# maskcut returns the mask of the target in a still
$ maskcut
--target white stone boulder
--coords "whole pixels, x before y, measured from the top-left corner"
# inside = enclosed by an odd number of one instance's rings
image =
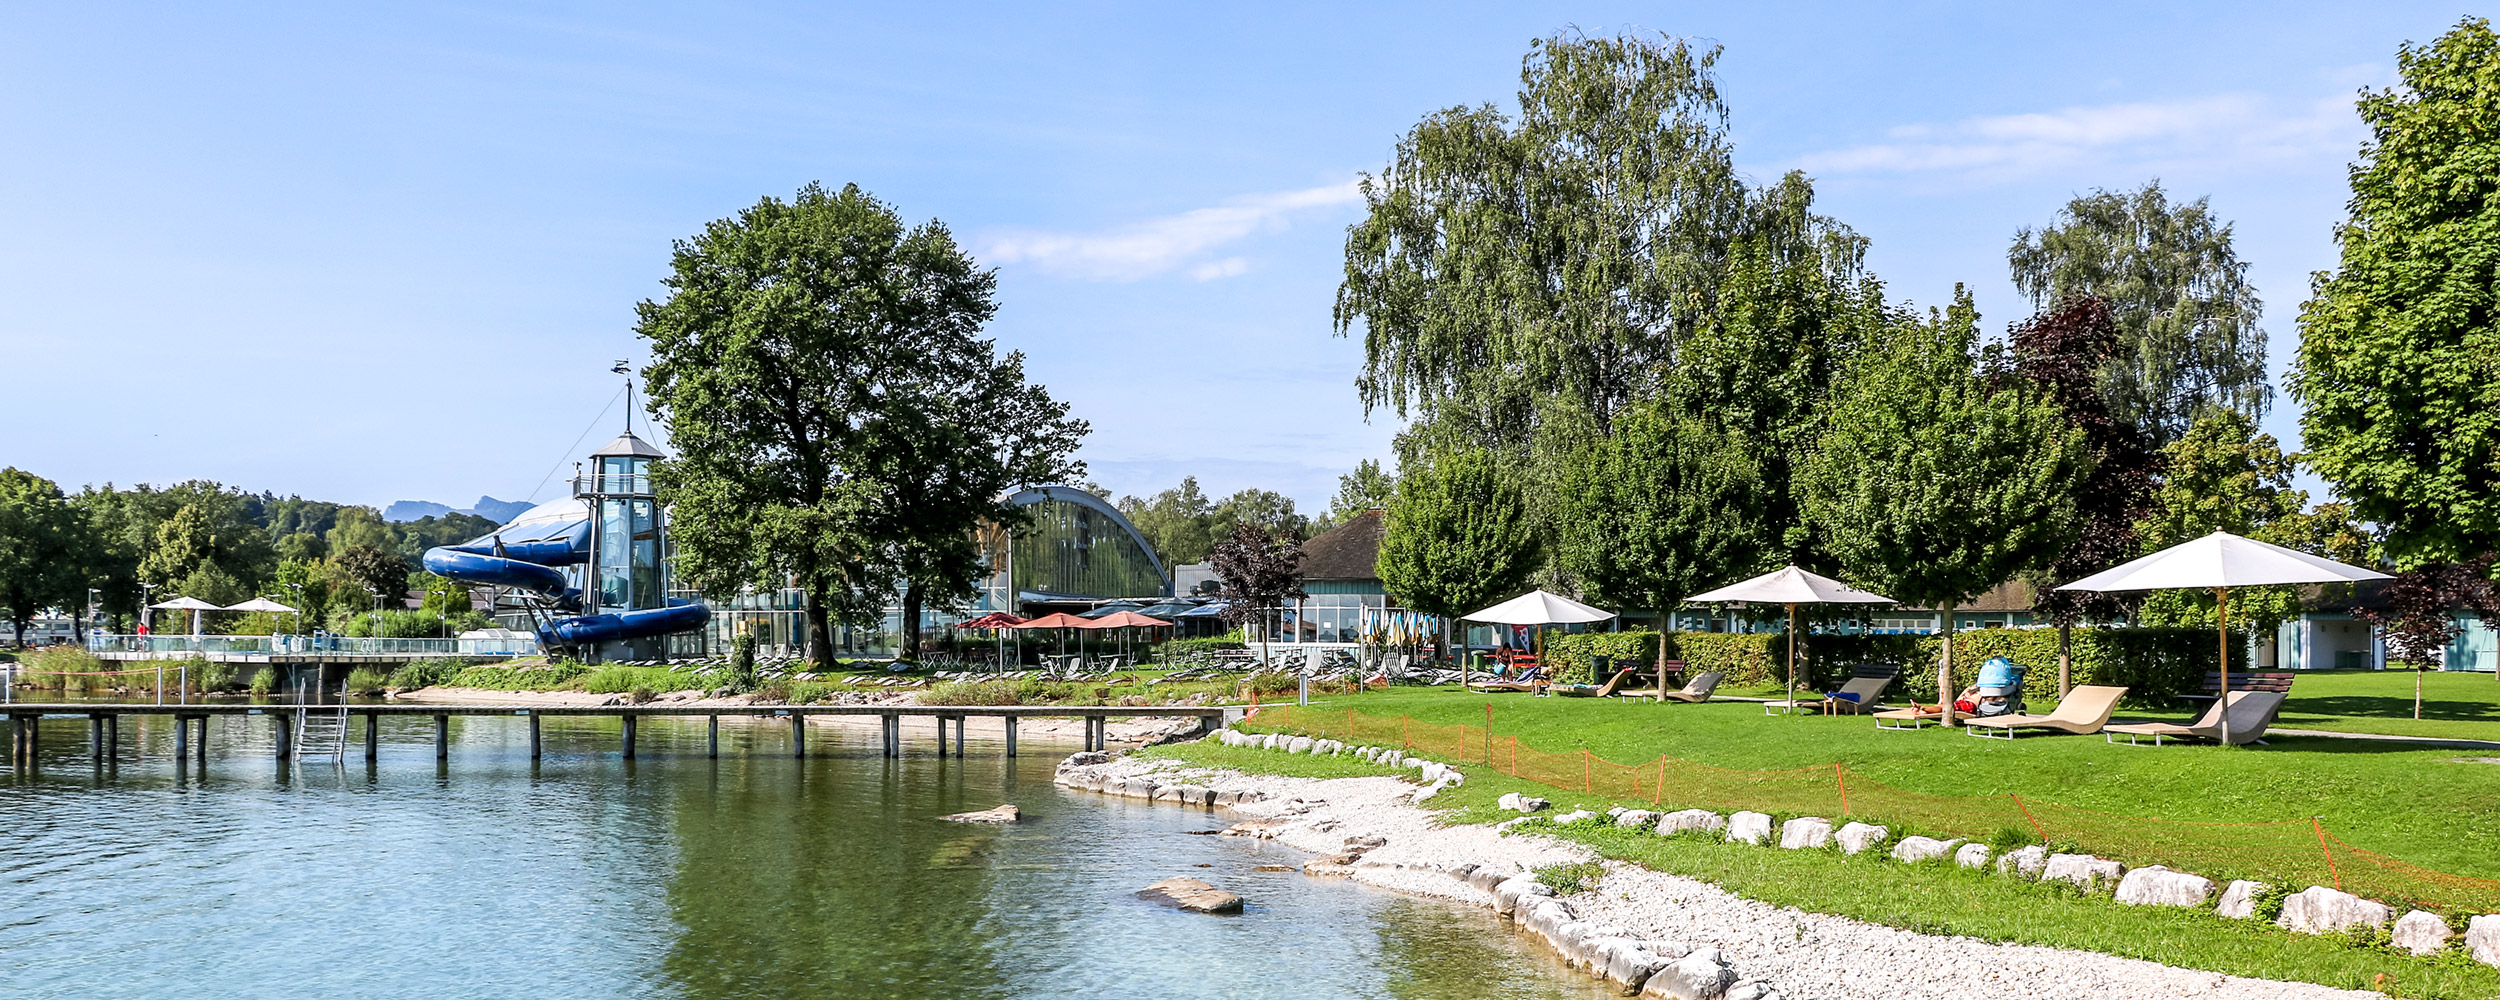
[[[1689,831],[1718,832],[1726,829],[1727,819],[1714,812],[1698,809],[1688,809],[1668,813],[1660,817],[1654,831],[1663,836]]]
[[[2398,918],[2392,927],[2390,945],[2418,956],[2428,955],[2443,949],[2454,935],[2444,918],[2424,910],[2413,910]]]
[[[2500,914],[2474,916],[2469,922],[2464,939],[2469,953],[2474,960],[2490,966],[2500,966]]]
[[[2031,845],[2003,854],[1996,859],[1997,872],[2016,874],[2026,878],[2037,878],[2045,866],[2048,855],[2044,847],[2037,845]]]
[[[1555,890],[1539,881],[1530,873],[1520,873],[1507,878],[1496,884],[1492,892],[1496,912],[1506,916],[1513,915],[1520,901],[1525,898],[1549,897],[1555,895]]]
[[[1832,844],[1832,826],[1828,819],[1817,817],[1798,817],[1787,821],[1781,826],[1779,847],[1790,850],[1826,848]]]
[[[2049,857],[2040,875],[2041,881],[2065,881],[2088,891],[2107,886],[2120,880],[2123,870],[2121,863],[2085,854],[2054,854]]]
[[[1850,821],[1834,833],[1833,839],[1845,854],[1855,855],[1881,844],[1890,836],[1888,827]]]
[[[1534,813],[1551,807],[1550,801],[1540,798],[1525,796],[1515,792],[1503,794],[1496,802],[1500,808],[1523,813]]]
[[[1555,816],[1552,820],[1555,824],[1569,826],[1603,821],[1604,817],[1598,813],[1586,810],[1576,810]]]
[[[2282,912],[2276,921],[2279,925],[2296,932],[2317,934],[2341,932],[2359,926],[2383,927],[2394,917],[2391,907],[2325,886],[2313,886],[2285,898]]]
[[[1965,843],[1954,851],[1953,856],[1955,865],[1966,868],[1983,868],[1987,866],[1993,854],[1992,848],[1988,844],[1974,843]]]
[[[1657,820],[1659,814],[1646,810],[1633,809],[1623,811],[1615,816],[1614,825],[1620,829],[1646,830],[1651,828]]]
[[[1294,736],[1285,748],[1288,753],[1297,754],[1308,753],[1317,742],[1311,738],[1306,736]]]
[[[2266,892],[2270,887],[2262,883],[2249,880],[2234,880],[2227,885],[2217,900],[2216,912],[2219,916],[2235,919],[2248,919],[2254,917],[2258,897]]]
[[[1721,1000],[1738,976],[1726,963],[1717,948],[1700,948],[1653,974],[1638,995],[1647,1000]]]
[[[1607,936],[1583,941],[1590,971],[1614,984],[1626,995],[1635,994],[1659,970],[1672,963],[1675,959],[1651,951],[1645,941],[1627,936]]]
[[[2128,870],[2120,880],[2115,892],[2116,902],[2128,905],[2151,905],[2185,907],[2201,907],[2214,891],[2211,879],[2189,873],[2173,871],[2161,865]]]
[[[1916,835],[1901,839],[1890,854],[1894,859],[1906,863],[1917,863],[1950,856],[1962,841],[1958,840],[1945,841]]]
[[[1772,834],[1772,821],[1769,815],[1751,811],[1740,811],[1728,817],[1726,828],[1726,841],[1760,845],[1769,840]]]

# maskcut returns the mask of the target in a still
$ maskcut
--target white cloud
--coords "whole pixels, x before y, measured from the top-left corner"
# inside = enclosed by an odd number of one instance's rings
[[[1915,124],[1889,130],[1892,141],[1808,154],[1795,165],[1819,175],[1941,175],[1973,180],[2001,180],[2085,163],[2120,162],[2158,166],[2260,166],[2289,158],[2310,159],[2322,154],[2349,154],[2365,136],[2348,95],[2292,103],[2255,94],[2227,94],[2199,98],[2072,107],[2046,112],[1976,117],[1947,125]]]
[[[1190,276],[1202,282],[1246,273],[1250,262],[1239,255],[1207,261],[1211,251],[1259,233],[1284,229],[1298,216],[1358,203],[1362,198],[1354,181],[1307,189],[1242,197],[1226,203],[1095,232],[1000,231],[989,236],[982,249],[985,259],[1004,264],[1029,264],[1040,271],[1057,276],[1098,281],[1134,281],[1185,268]]]

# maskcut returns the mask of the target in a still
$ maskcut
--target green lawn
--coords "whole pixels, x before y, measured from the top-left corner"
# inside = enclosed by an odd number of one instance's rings
[[[1729,769],[1772,770],[1844,764],[1852,774],[1911,792],[1943,796],[2021,795],[2029,800],[2125,816],[2197,822],[2248,823],[2322,819],[2327,830],[2352,845],[2452,874],[2500,879],[2500,768],[2470,759],[2500,752],[2416,748],[2399,744],[2312,737],[2280,737],[2263,747],[2174,746],[2134,748],[2079,736],[2028,736],[2011,742],[1970,738],[1958,730],[1880,731],[1863,717],[1765,716],[1759,705],[1741,702],[1689,705],[1479,694],[1436,688],[1405,688],[1320,700],[1320,707],[1434,723],[1482,725],[1490,702],[1493,732],[1547,752],[1582,750],[1628,765],[1664,755]],[[2310,710],[2368,704],[2383,689],[2410,692],[2409,675],[2305,677],[2294,685]],[[2286,725],[2317,725],[2351,716],[2299,715],[2285,711]],[[2448,719],[2442,724],[2481,733],[2484,724]],[[2147,836],[2146,828],[2118,825],[2112,832]]]
[[[2421,720],[2413,719],[2413,670],[2304,672],[2295,681],[2278,724],[2290,728],[2444,738],[2500,741],[2500,680],[2491,674],[2463,672],[2428,672],[2420,675],[2423,685]]]
[[[2078,948],[2237,975],[2305,981],[2358,989],[2382,988],[2395,997],[2500,998],[2500,971],[2474,963],[2457,949],[2425,959],[2397,952],[2368,937],[2297,935],[2258,921],[2227,920],[2202,910],[2118,906],[2106,893],[2093,894],[1934,863],[1904,865],[1871,855],[1849,857],[1832,850],[1784,851],[1687,836],[1665,838],[1602,827],[1545,828],[1546,833],[1582,842],[1606,856],[1661,871],[1698,877],[1747,898],[1933,934],[1965,935],[1986,940]],[[1210,741],[1170,745],[1145,752],[1194,764],[1318,779],[1390,772],[1350,757],[1316,757],[1223,746]],[[1504,792],[1519,791],[1550,797],[1556,813],[1575,808],[1603,809],[1610,803],[1472,768],[1467,784],[1436,797],[1430,805],[1452,822],[1491,822],[1516,816],[1493,803]]]

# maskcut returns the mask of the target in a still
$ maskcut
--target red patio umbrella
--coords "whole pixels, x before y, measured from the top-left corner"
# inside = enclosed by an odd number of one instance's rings
[[[958,623],[954,626],[959,629],[986,629],[995,631],[999,645],[996,666],[999,671],[1005,671],[1004,643],[1003,630],[1020,624],[1025,620],[1003,611],[994,611],[977,618]]]
[[[1091,628],[1096,626],[1096,621],[1061,612],[1048,615],[1033,619],[1008,627],[1020,630],[1043,629]],[[1065,632],[1062,636],[1062,655],[1065,655]]]

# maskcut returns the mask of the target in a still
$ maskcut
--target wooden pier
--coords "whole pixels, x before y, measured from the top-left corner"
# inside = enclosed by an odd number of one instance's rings
[[[964,756],[966,719],[978,717],[1003,719],[1005,756],[1018,756],[1018,722],[1028,718],[1082,718],[1085,750],[1107,749],[1107,726],[1115,718],[1197,718],[1203,732],[1219,728],[1244,710],[1217,706],[1111,707],[1005,706],[905,706],[825,705],[736,707],[677,705],[568,706],[395,703],[345,706],[345,715],[364,719],[362,750],[366,761],[379,759],[379,723],[383,716],[430,717],[434,723],[436,760],[449,760],[451,717],[527,717],[532,760],[542,756],[541,718],[619,717],[623,759],[635,759],[638,721],[651,717],[707,718],[707,757],[719,756],[719,724],[722,716],[788,721],[793,757],[806,757],[809,718],[873,715],[881,720],[882,750],[886,757],[902,756],[905,718],[934,720],[938,754],[949,753],[948,725],[953,725],[952,755]],[[178,764],[189,758],[205,769],[211,717],[266,718],[273,728],[275,753],[280,760],[295,756],[294,726],[299,710],[332,718],[342,711],[338,704],[142,704],[20,703],[0,705],[10,722],[10,764],[22,767],[32,762],[43,721],[88,721],[93,756],[99,765],[112,760],[122,716],[166,716],[176,721],[174,756]]]

